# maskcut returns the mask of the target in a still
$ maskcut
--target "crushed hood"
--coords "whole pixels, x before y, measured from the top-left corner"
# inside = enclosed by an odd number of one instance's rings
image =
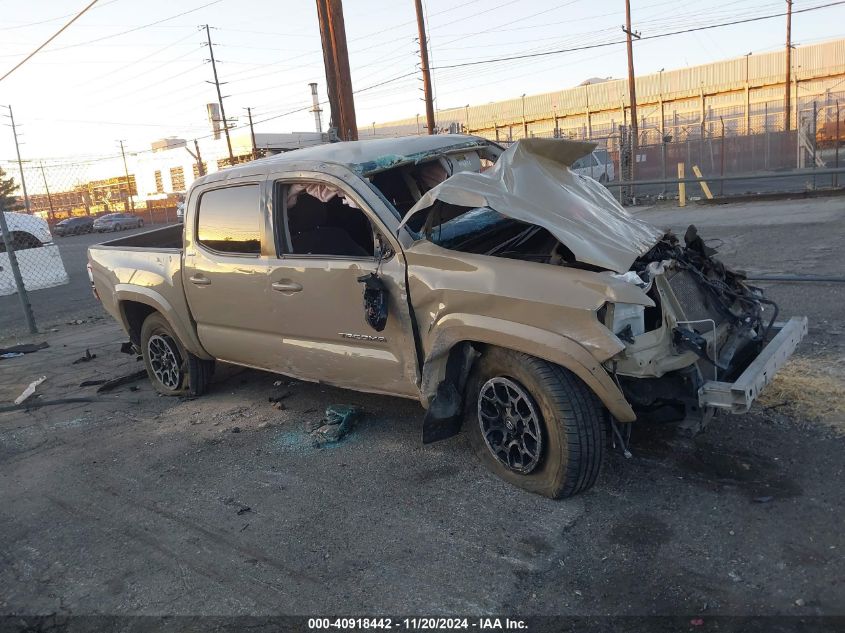
[[[492,168],[484,173],[462,172],[455,174],[427,192],[405,216],[400,226],[408,222],[412,216],[428,208],[438,200],[450,204],[468,207],[489,207],[503,215],[545,228],[574,253],[577,261],[622,273],[629,270],[635,259],[649,250],[664,234],[659,229],[632,216],[622,208],[605,187],[594,180],[574,173],[567,168],[578,158],[590,153],[596,147],[593,143],[534,138],[520,140],[503,153]]]

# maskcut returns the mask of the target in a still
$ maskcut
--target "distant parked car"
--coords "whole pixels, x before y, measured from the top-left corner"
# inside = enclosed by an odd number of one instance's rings
[[[100,217],[95,220],[93,224],[93,229],[98,232],[110,232],[143,227],[144,221],[139,217],[130,213],[112,213]]]
[[[80,235],[78,234],[91,233],[94,229],[94,222],[93,218],[86,216],[74,217],[63,220],[56,224],[53,228],[53,233],[57,236]]]
[[[590,177],[603,184],[614,180],[615,175],[614,164],[607,151],[602,149],[596,149],[592,153],[578,159],[572,164],[571,169],[577,174]]]

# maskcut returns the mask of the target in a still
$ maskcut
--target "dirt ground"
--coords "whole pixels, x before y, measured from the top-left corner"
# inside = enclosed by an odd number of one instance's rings
[[[552,501],[522,492],[494,477],[477,463],[464,436],[427,446],[420,445],[422,409],[413,401],[361,394],[288,380],[256,371],[222,370],[210,395],[194,400],[161,398],[143,380],[97,397],[95,387],[78,387],[85,380],[109,378],[139,370],[142,364],[118,350],[125,336],[110,320],[66,326],[34,340],[47,340],[51,347],[27,356],[0,361],[0,408],[37,376],[48,376],[38,390],[41,400],[81,396],[85,401],[0,414],[0,614],[262,615],[275,614],[394,615],[677,615],[708,620],[716,615],[845,616],[845,573],[843,569],[843,409],[802,406],[786,383],[745,416],[716,418],[705,433],[691,440],[677,435],[671,427],[634,427],[631,460],[613,451],[594,490],[568,501]],[[720,238],[723,261],[756,273],[845,275],[845,198],[642,211],[642,218],[683,231],[692,220],[705,238]],[[798,351],[794,373],[810,382],[826,377],[816,399],[831,403],[842,397],[845,284],[764,284],[785,315],[807,314],[811,332]],[[332,448],[315,448],[302,428],[333,403],[358,403],[366,414],[347,440]],[[267,398],[283,395],[284,410],[275,409]],[[97,358],[73,365],[88,349]]]

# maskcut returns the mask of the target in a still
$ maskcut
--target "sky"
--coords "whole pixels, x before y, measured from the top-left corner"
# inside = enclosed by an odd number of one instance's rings
[[[148,149],[152,141],[169,135],[190,139],[211,133],[204,105],[216,100],[203,23],[210,26],[227,117],[246,125],[246,107],[252,108],[257,132],[314,131],[309,82],[318,82],[321,100],[327,98],[315,0],[102,0],[32,59],[0,83],[0,105],[13,105],[25,159],[114,155],[122,138],[130,151]],[[471,105],[571,87],[590,77],[626,77],[627,61],[624,44],[536,58],[450,68],[454,64],[623,40],[624,0],[426,0],[436,108]],[[344,11],[358,126],[424,114],[418,64],[419,52],[413,0],[344,0]],[[786,21],[783,17],[634,43],[635,70],[638,75],[782,48]],[[633,26],[644,36],[784,12],[786,0],[631,0]],[[89,0],[0,0],[0,77],[67,22]],[[845,3],[793,16],[793,43],[806,44],[845,36]],[[11,129],[0,126],[0,161],[15,158]],[[794,10],[829,4],[832,0],[794,0]]]

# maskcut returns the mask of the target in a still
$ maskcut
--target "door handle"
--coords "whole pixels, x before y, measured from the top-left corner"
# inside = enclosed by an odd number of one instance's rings
[[[289,293],[298,292],[302,290],[303,288],[301,284],[288,280],[271,283],[271,287],[276,291]]]
[[[203,276],[198,274],[199,275],[194,275],[189,278],[189,281],[194,284],[200,286],[210,285],[211,281],[207,278]]]

